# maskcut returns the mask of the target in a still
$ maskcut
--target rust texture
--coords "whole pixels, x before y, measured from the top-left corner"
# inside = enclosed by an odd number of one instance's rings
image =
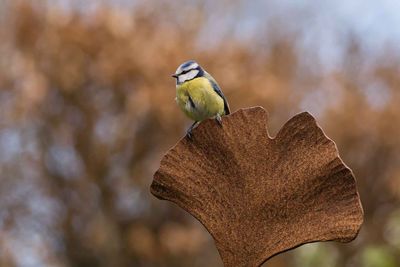
[[[295,116],[284,125],[275,138],[269,137],[267,127],[267,113],[261,106],[240,110],[223,118],[222,128],[213,120],[204,121],[193,132],[193,141],[183,137],[164,157],[151,185],[151,193],[161,199],[172,201],[198,219],[213,236],[218,250],[226,267],[251,266],[259,266],[272,256],[305,243],[332,240],[346,242],[353,240],[357,235],[363,221],[363,212],[352,171],[343,163],[338,154],[336,146],[323,132],[311,115],[305,112]]]

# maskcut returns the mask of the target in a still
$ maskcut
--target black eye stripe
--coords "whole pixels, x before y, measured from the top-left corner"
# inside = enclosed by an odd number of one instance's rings
[[[181,72],[179,75],[182,75],[187,73],[193,70],[199,70],[199,67],[197,67],[195,68],[186,70]]]

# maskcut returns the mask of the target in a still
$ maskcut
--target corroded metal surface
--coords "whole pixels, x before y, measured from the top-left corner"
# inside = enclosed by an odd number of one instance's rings
[[[200,124],[193,132],[193,141],[183,137],[163,158],[159,170],[155,173],[151,191],[156,197],[172,201],[197,218],[207,229],[213,237],[225,266],[259,266],[269,258],[279,253],[309,242],[334,240],[344,242],[352,241],[358,233],[363,221],[363,213],[353,174],[340,158],[335,145],[323,132],[309,113],[302,113],[295,116],[284,125],[275,138],[269,137],[267,129],[267,113],[261,106],[240,110],[223,118],[222,128],[213,120],[208,120]]]

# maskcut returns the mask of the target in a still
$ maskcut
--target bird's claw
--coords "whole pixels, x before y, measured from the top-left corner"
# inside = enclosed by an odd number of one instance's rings
[[[215,119],[220,126],[222,127],[222,119],[220,115],[218,114],[215,118]]]
[[[190,128],[186,133],[186,137],[190,140],[194,139],[191,137],[193,137],[192,132],[192,131]]]
[[[187,136],[189,140],[192,140],[193,134],[192,136],[192,131],[193,129],[198,123],[196,120],[189,128],[186,132],[186,136]]]

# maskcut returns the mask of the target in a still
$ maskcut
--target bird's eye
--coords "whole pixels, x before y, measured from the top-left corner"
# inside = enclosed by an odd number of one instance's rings
[[[188,69],[183,71],[178,75],[182,75],[187,73],[193,70],[196,70],[194,69]]]

